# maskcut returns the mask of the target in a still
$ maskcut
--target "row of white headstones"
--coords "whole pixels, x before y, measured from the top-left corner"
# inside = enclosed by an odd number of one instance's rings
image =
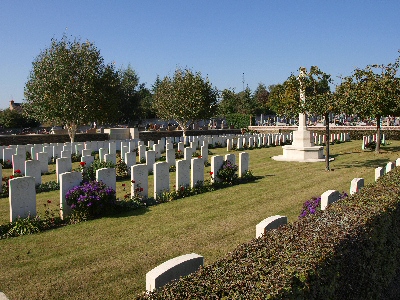
[[[362,146],[362,150],[365,150],[366,146],[372,142],[377,142],[377,135],[375,134],[373,135],[367,136],[363,136]],[[381,144],[385,144],[386,143],[386,139],[385,134],[382,134],[381,140]]]
[[[174,164],[176,168],[176,189],[183,187],[194,187],[200,182],[204,182],[204,164],[208,159],[208,144],[218,143],[226,145],[228,139],[232,139],[232,136],[213,137],[193,137],[187,140],[190,146],[185,147],[184,142],[178,142],[178,150],[185,154],[183,159],[175,160],[176,149],[173,148],[172,139],[162,139],[156,144],[152,141],[148,141],[147,148],[153,148],[147,151],[143,141],[133,140],[121,141],[120,148],[132,180],[131,192],[132,196],[148,197],[148,174],[154,171],[154,199],[170,189],[170,177],[169,168]],[[10,222],[19,217],[34,216],[36,212],[36,197],[35,186],[41,184],[41,175],[48,170],[49,157],[47,152],[37,152],[35,157],[46,156],[46,160],[25,160],[25,147],[18,146],[3,148],[3,155],[11,151],[17,151],[11,155],[14,172],[19,169],[21,174],[26,176],[10,179],[9,184]],[[60,187],[60,212],[63,219],[69,212],[69,208],[66,204],[65,199],[66,192],[75,186],[79,185],[82,180],[82,172],[72,172],[71,151],[64,149],[70,145],[53,145],[53,153],[56,154],[56,148],[61,150],[61,158],[56,158],[56,177]],[[212,156],[211,161],[211,182],[220,181],[216,175],[225,160],[229,160],[232,164],[236,164],[236,155],[231,153],[224,156]],[[96,180],[101,181],[115,190],[116,186],[116,171],[113,167],[96,171]],[[109,148],[99,148],[99,157],[106,161],[116,162],[117,142],[95,142]],[[92,149],[88,149],[89,146],[93,147],[93,141],[83,144],[75,144],[76,152],[81,151],[82,155],[81,160],[87,168],[94,160]],[[246,173],[249,167],[249,155],[245,152],[239,153],[238,172],[239,177]],[[247,136],[235,137],[242,140],[245,145],[255,137]],[[140,160],[144,157],[145,163],[137,165],[136,148],[137,146]],[[166,162],[155,162],[165,151]],[[192,154],[198,149],[200,144],[201,154],[193,159]],[[36,146],[31,148],[31,156],[41,149]],[[0,177],[3,171],[0,166]],[[48,149],[52,146],[42,146]]]
[[[171,281],[190,274],[196,272],[200,267],[204,265],[204,257],[195,253],[191,253],[173,258],[154,268],[146,274],[146,290],[151,291],[162,286]],[[274,215],[263,220],[256,225],[256,238],[259,238],[266,234],[267,231],[276,229],[288,223],[288,219],[286,216]],[[323,210],[327,209],[328,205],[332,204],[340,199],[340,193],[336,190],[328,190],[321,195],[320,209]],[[377,167],[375,170],[375,181],[385,174],[389,172],[395,168],[400,166],[400,158],[398,158],[395,163],[391,162],[388,162],[385,167]],[[350,195],[357,193],[364,187],[364,178],[355,178],[351,181],[350,188]]]

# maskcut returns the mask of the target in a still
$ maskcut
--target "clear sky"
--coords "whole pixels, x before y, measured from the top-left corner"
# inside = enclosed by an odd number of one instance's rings
[[[64,33],[69,37],[93,42],[107,63],[115,62],[117,68],[131,66],[138,74],[141,82],[150,88],[157,76],[171,76],[177,67],[183,68],[188,67],[208,78],[217,89],[234,88],[237,92],[242,90],[244,84],[254,91],[260,82],[266,85],[281,83],[301,66],[318,65],[323,72],[331,74],[336,83],[340,83],[338,76],[351,74],[355,67],[363,68],[369,64],[395,62],[400,48],[400,0],[368,1],[323,0],[313,1],[255,0],[251,1],[219,0],[107,1],[103,0],[31,1],[0,0],[0,108],[7,108],[10,100],[23,103],[25,85],[34,60],[41,51],[49,47],[52,38],[61,39]]]

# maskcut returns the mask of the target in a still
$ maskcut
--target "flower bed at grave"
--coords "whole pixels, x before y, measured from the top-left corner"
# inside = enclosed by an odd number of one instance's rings
[[[66,195],[67,204],[71,206],[73,213],[63,220],[52,211],[50,216],[48,208],[44,217],[39,216],[23,218],[19,218],[15,221],[5,225],[0,225],[0,239],[27,234],[32,234],[70,224],[88,220],[103,216],[154,205],[219,189],[236,184],[244,183],[256,180],[256,177],[252,175],[251,171],[247,171],[240,179],[235,175],[233,182],[231,176],[227,179],[221,175],[221,182],[212,183],[209,179],[204,182],[198,182],[194,188],[186,187],[181,187],[177,190],[166,192],[155,199],[140,196],[140,193],[132,198],[130,194],[126,194],[123,199],[116,199],[114,191],[101,182],[94,181],[87,176],[83,179],[82,185],[77,186],[68,191]],[[225,161],[224,166],[220,168],[226,172],[226,169],[237,171],[237,166]],[[87,171],[86,163],[81,162],[77,170],[83,172]],[[136,187],[137,192],[143,191],[139,184],[132,181],[132,185]],[[41,188],[46,192],[46,186],[40,185],[37,190]],[[99,163],[94,169],[103,165]],[[122,183],[124,190],[126,184]],[[210,178],[214,174],[210,172]],[[16,176],[21,173],[17,172]],[[58,183],[56,188],[59,189]],[[89,173],[93,173],[92,169]]]
[[[247,299],[384,299],[386,290],[393,280],[400,265],[399,258],[400,252],[400,169],[398,168],[381,178],[374,184],[364,187],[360,192],[332,204],[326,210],[317,212],[299,220],[268,232],[262,237],[241,245],[223,259],[201,269],[197,272],[165,286],[154,292],[138,295],[136,299],[237,299],[245,297]]]

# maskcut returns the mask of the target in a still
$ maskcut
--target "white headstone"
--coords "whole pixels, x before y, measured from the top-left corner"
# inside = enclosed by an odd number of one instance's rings
[[[169,192],[169,166],[167,162],[158,162],[154,164],[154,197],[156,200],[158,195],[159,196],[164,192]]]
[[[267,218],[262,221],[256,225],[256,238],[263,236],[266,232],[270,230],[279,228],[280,226],[285,225],[288,223],[288,218],[285,216],[276,215]]]
[[[339,191],[335,190],[328,190],[321,195],[321,210],[325,210],[328,205],[335,202],[339,200],[340,196],[340,195]]]
[[[146,152],[146,164],[148,168],[148,172],[152,172],[153,170],[153,166],[155,162],[155,151],[151,150],[147,151]]]
[[[116,154],[105,154],[104,157],[104,161],[107,162],[108,162],[108,161],[113,163],[115,166],[116,162]]]
[[[351,182],[350,191],[350,195],[352,195],[360,191],[364,186],[364,179],[362,178],[354,178]]]
[[[25,161],[25,175],[28,176],[33,177],[35,180],[35,185],[39,185],[42,183],[41,176],[41,165],[39,161],[37,160],[27,160],[29,161]]]
[[[239,152],[239,170],[238,168],[239,173],[239,177],[242,177],[249,169],[249,153],[245,152],[241,152],[240,154]]]
[[[146,165],[142,164],[138,164],[131,167],[131,179],[132,183],[131,190],[131,195],[134,196],[138,196],[147,198],[148,196],[148,170]]]
[[[197,184],[203,184],[204,180],[204,164],[203,159],[199,158],[192,158],[191,163],[191,189],[199,185]]]
[[[175,155],[175,150],[173,149],[167,149],[166,152],[166,162],[167,162],[169,166],[171,166],[175,165],[175,160],[176,162]]]
[[[74,187],[79,186],[82,180],[82,173],[78,172],[67,172],[60,174],[59,178],[60,186],[60,215],[61,219],[63,219],[69,214],[71,210],[70,206],[67,205],[65,197],[66,193]]]
[[[97,170],[96,171],[96,181],[100,182],[101,181],[107,186],[111,188],[115,191],[116,191],[116,172],[115,168],[102,168]]]
[[[176,162],[176,182],[175,186],[177,190],[181,188],[185,188],[190,186],[190,167],[191,161],[187,160],[179,160],[177,161]]]
[[[32,177],[17,177],[19,178],[9,179],[9,192],[10,214],[10,222],[15,221],[17,217],[25,218],[29,215],[36,216],[36,200],[35,179]]]
[[[379,180],[377,179],[379,178],[385,174],[385,169],[381,167],[377,167],[375,170],[375,181]]]
[[[59,179],[60,174],[66,173],[67,172],[71,172],[72,168],[71,160],[66,158],[58,158],[56,161],[56,174],[57,182],[60,182],[60,177]]]
[[[16,171],[19,171],[21,175],[25,174],[25,163],[26,155],[18,154],[13,154],[12,157],[13,173],[16,173]]]
[[[197,271],[204,263],[204,259],[202,256],[192,253],[173,258],[167,261],[153,269],[146,274],[146,291],[152,291],[163,286],[169,282],[178,279],[183,276],[186,276]]]
[[[211,169],[210,173],[211,177],[211,182],[220,182],[221,180],[217,175],[218,172],[222,166],[224,162],[224,157],[222,156],[218,156],[212,156],[211,161]]]
[[[48,171],[48,158],[47,153],[43,152],[38,152],[40,153],[36,153],[36,160],[40,161],[41,169],[42,174],[47,173]],[[61,151],[60,154],[58,157],[60,158],[61,156]],[[71,160],[70,158],[69,160]]]

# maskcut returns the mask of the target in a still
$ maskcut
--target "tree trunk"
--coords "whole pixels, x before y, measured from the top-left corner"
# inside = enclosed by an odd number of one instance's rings
[[[75,140],[75,138],[77,127],[77,125],[75,123],[71,123],[66,125],[70,139],[70,140],[72,144]]]
[[[330,171],[329,159],[330,151],[330,137],[329,120],[329,113],[325,113],[325,126],[326,144],[326,151],[325,155],[326,171]]]
[[[377,127],[377,131],[376,146],[375,151],[376,153],[380,153],[381,136],[381,129],[380,122],[381,116],[379,115],[376,116]]]

